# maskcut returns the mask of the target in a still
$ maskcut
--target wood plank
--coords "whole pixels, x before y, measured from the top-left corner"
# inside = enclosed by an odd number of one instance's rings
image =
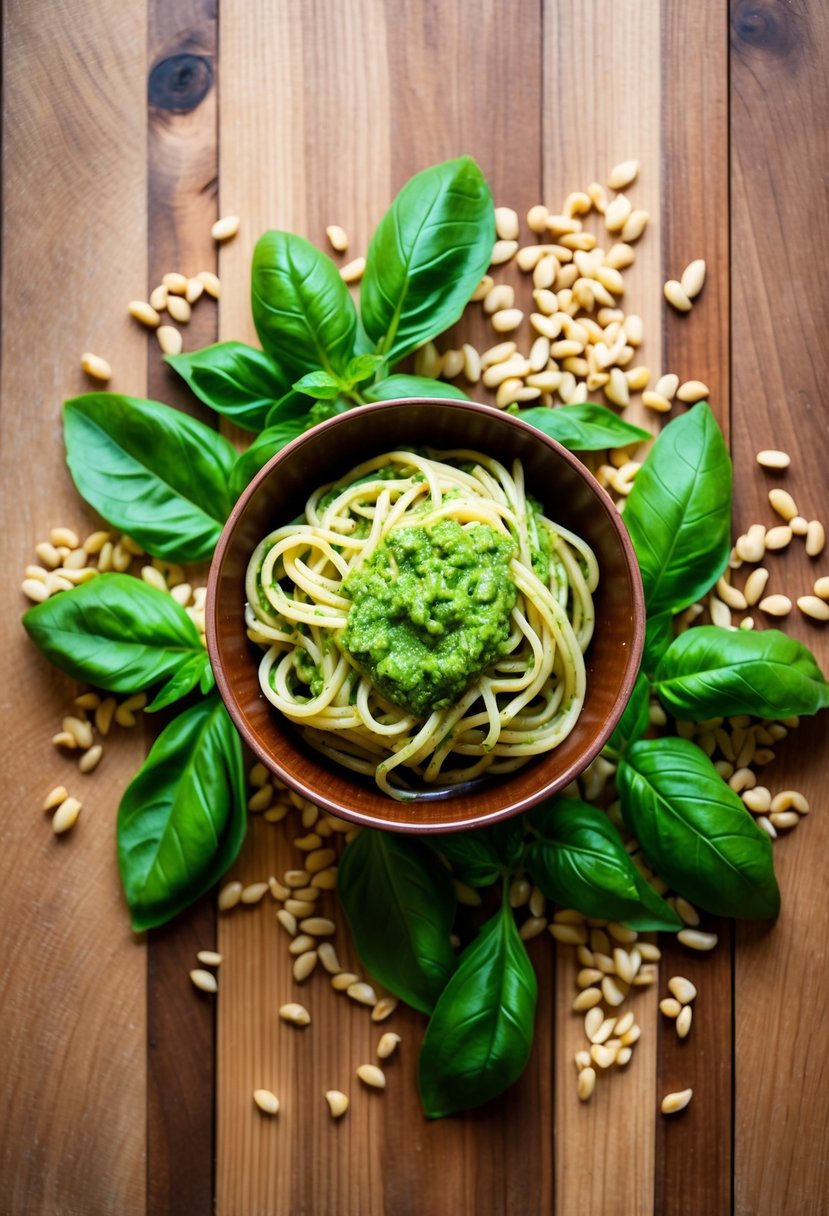
[[[650,225],[636,247],[636,263],[625,272],[624,308],[643,317],[645,339],[636,360],[650,366],[654,377],[661,374],[662,254],[660,240],[663,211],[660,52],[660,3],[652,0],[627,10],[621,23],[613,0],[590,0],[577,6],[556,0],[544,3],[543,201],[557,211],[568,192],[585,189],[595,179],[604,185],[610,170],[616,163],[637,158],[641,166],[638,180],[624,192],[635,205],[650,212]],[[571,1013],[576,968],[571,947],[560,947],[557,972],[556,1045],[558,1065],[556,1091],[556,1210],[571,1216],[599,1212],[606,1216],[652,1212],[653,1197],[657,1031],[656,991],[643,989],[630,1004],[643,1031],[625,1075],[599,1076],[595,1095],[585,1106],[578,1102],[573,1054],[585,1046],[582,1016]],[[635,399],[625,416],[655,431],[659,421]],[[607,249],[613,241],[601,222],[589,216],[587,226]]]
[[[731,10],[731,84],[733,306],[733,414],[738,523],[743,527],[757,519],[772,523],[766,496],[772,485],[785,485],[808,516],[826,514],[825,463],[829,430],[821,400],[828,369],[824,337],[827,292],[816,270],[815,253],[829,238],[829,199],[813,167],[826,157],[827,141],[823,119],[829,100],[825,63],[829,42],[829,12],[817,3],[791,7],[734,3]],[[820,810],[825,797],[828,726],[826,714],[807,722],[779,748],[779,759],[764,772],[770,790],[800,788],[819,812],[774,846],[784,910],[776,927],[749,925],[739,927],[736,963],[736,1084],[735,1211],[758,1216],[786,1211],[814,1215],[824,1210],[829,1178],[824,1147],[829,1137],[829,1108],[825,1095],[829,1050],[825,1036],[808,1034],[803,1012],[819,1008],[825,997],[824,969],[827,917],[820,870],[829,840],[829,825]],[[770,589],[794,596],[808,592],[816,575],[827,571],[827,556],[809,560],[799,543],[771,562]],[[795,610],[783,627],[812,646],[825,672],[829,669],[829,641],[824,628],[808,622]],[[791,468],[782,476],[765,474],[753,463],[754,452],[766,446],[782,447],[792,454]]]
[[[207,896],[163,928],[149,933],[147,984],[148,1057],[147,1158],[147,1216],[187,1210],[190,1216],[207,1216],[213,1210],[214,1102],[214,1008],[211,999],[195,997],[188,976],[198,950],[215,946],[215,901]],[[190,276],[202,269],[216,270],[218,255],[209,229],[216,216],[217,131],[216,46],[217,23],[214,9],[196,0],[179,0],[174,6],[151,0],[148,16],[148,295],[167,271],[178,270]],[[214,423],[216,414],[201,405],[164,361],[153,333],[147,339],[147,395]],[[181,327],[188,351],[217,340],[218,318],[217,304],[205,294],[194,306],[191,322]],[[147,734],[155,733],[165,722],[152,719]]]
[[[678,278],[689,261],[703,256],[707,263],[706,284],[691,313],[681,314],[663,303],[663,368],[684,379],[700,379],[711,388],[710,403],[724,434],[729,435],[730,377],[728,52],[727,14],[718,0],[707,0],[703,7],[671,2],[663,7],[661,64],[663,77],[662,133],[665,204],[662,212],[663,279]],[[667,1093],[693,1087],[693,1104],[681,1118],[657,1120],[655,1210],[666,1216],[688,1216],[689,1210],[710,1216],[730,1212],[732,1185],[732,922],[704,923],[719,934],[719,947],[710,955],[701,955],[681,946],[671,935],[663,934],[659,997],[668,996],[667,981],[672,975],[686,975],[698,988],[690,1037],[679,1041],[672,1020],[661,1018],[657,1102]]]
[[[6,818],[2,856],[5,960],[0,981],[0,1015],[6,1096],[0,1121],[4,1211],[59,1216],[83,1216],[93,1211],[137,1216],[145,1211],[145,951],[142,939],[132,939],[114,860],[114,816],[120,792],[144,753],[140,731],[111,740],[99,770],[85,778],[51,746],[50,737],[79,689],[35,654],[18,623],[24,604],[16,572],[33,559],[32,546],[57,524],[74,525],[82,535],[99,525],[73,490],[64,463],[58,411],[63,398],[91,388],[79,369],[80,352],[92,348],[109,359],[114,369],[112,388],[141,393],[145,384],[144,340],[126,315],[126,304],[145,275],[145,5],[81,0],[71,8],[32,1],[4,6],[4,112],[2,464],[0,479],[8,504],[2,546],[11,578],[2,585],[4,736],[16,740],[5,756],[6,788],[16,813]],[[67,784],[86,804],[69,837],[57,841],[38,809],[47,790],[59,782]]]

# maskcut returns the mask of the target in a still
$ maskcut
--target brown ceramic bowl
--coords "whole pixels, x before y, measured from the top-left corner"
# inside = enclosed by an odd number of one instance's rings
[[[235,725],[256,756],[286,784],[329,812],[364,825],[411,832],[439,832],[486,825],[522,811],[569,784],[601,750],[612,732],[631,693],[640,660],[644,628],[644,609],[638,568],[628,535],[609,497],[575,456],[518,418],[484,405],[432,399],[412,399],[372,404],[338,416],[305,433],[273,457],[243,492],[224,529],[210,570],[206,606],[207,643],[219,690]],[[293,726],[261,695],[257,672],[261,651],[246,637],[244,576],[252,550],[267,532],[301,514],[309,492],[372,456],[397,447],[427,445],[439,449],[462,446],[488,453],[507,464],[517,457],[523,461],[528,490],[541,501],[547,514],[584,537],[597,553],[601,581],[595,597],[597,628],[587,653],[587,694],[583,711],[573,731],[559,747],[511,775],[483,782],[473,790],[425,801],[397,802],[384,795],[371,781],[336,766],[305,745]]]

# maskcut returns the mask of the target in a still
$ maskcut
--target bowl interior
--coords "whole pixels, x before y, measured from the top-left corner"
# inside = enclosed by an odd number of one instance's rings
[[[631,692],[641,654],[644,616],[640,577],[629,538],[610,499],[576,457],[519,419],[482,405],[421,399],[379,403],[339,416],[300,437],[265,466],[242,494],[224,530],[210,570],[206,611],[208,646],[219,690],[238,729],[257,757],[293,788],[330,812],[363,824],[405,831],[443,831],[487,824],[520,811],[567,785],[599,752],[615,726]],[[392,801],[367,780],[337,767],[305,745],[295,730],[261,694],[258,677],[259,650],[246,637],[244,618],[244,576],[251,552],[267,532],[302,514],[309,492],[370,457],[395,448],[426,446],[438,449],[463,446],[489,453],[507,465],[517,457],[523,462],[528,490],[542,502],[546,515],[584,537],[597,553],[601,580],[595,596],[596,629],[586,656],[587,692],[583,710],[570,736],[557,748],[509,776],[483,783],[468,793],[411,803]]]

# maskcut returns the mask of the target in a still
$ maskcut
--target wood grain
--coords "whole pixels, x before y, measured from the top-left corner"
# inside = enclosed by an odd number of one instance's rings
[[[826,151],[825,116],[829,94],[824,66],[829,44],[829,13],[818,3],[733,5],[731,10],[733,330],[733,446],[737,479],[736,522],[741,528],[758,519],[772,523],[766,495],[772,485],[784,484],[808,516],[828,514],[825,469],[829,430],[822,398],[829,368],[824,337],[829,298],[814,257],[829,237],[829,200],[814,168]],[[802,726],[779,747],[779,759],[764,772],[770,789],[801,788],[817,811],[793,833],[775,843],[774,857],[783,897],[783,911],[777,926],[740,925],[736,953],[736,1078],[735,1211],[752,1216],[789,1212],[813,1216],[825,1210],[829,1183],[824,1145],[829,1137],[829,1105],[826,1098],[829,1052],[825,1036],[808,1034],[808,1011],[820,1008],[825,1000],[827,913],[820,872],[829,842],[829,827],[824,813],[829,726],[826,713]],[[808,591],[816,575],[827,571],[827,555],[809,560],[799,544],[771,562],[771,588],[794,596]],[[815,649],[824,671],[829,670],[829,642],[825,628],[806,621],[796,610],[784,626]],[[763,473],[753,462],[754,452],[765,446],[780,446],[792,453],[792,467],[781,477]],[[795,224],[805,233],[802,240],[791,239]]]
[[[2,542],[8,576],[2,586],[3,698],[4,764],[8,805],[3,846],[4,961],[0,978],[0,1027],[6,1100],[0,1118],[2,1209],[12,1216],[87,1216],[94,1211],[137,1216],[145,1211],[145,948],[132,937],[115,866],[114,817],[121,790],[144,754],[140,733],[110,739],[98,771],[85,778],[49,741],[79,690],[36,653],[21,629],[20,571],[34,559],[33,546],[57,524],[70,524],[83,535],[100,525],[75,493],[65,469],[59,418],[62,399],[88,389],[79,367],[81,351],[91,348],[108,358],[114,369],[112,388],[144,392],[144,340],[127,318],[125,305],[146,275],[145,150],[145,5],[81,0],[72,7],[12,2],[4,8],[3,340],[2,381],[2,485],[7,507]],[[60,781],[85,802],[80,819],[68,838],[56,839],[39,809],[46,792]]]
[[[707,263],[706,284],[691,313],[680,314],[663,302],[663,368],[684,379],[699,379],[710,387],[710,405],[727,438],[730,424],[730,331],[728,65],[727,13],[717,0],[709,0],[702,6],[666,5],[662,17],[662,133],[664,196],[662,237],[663,279],[678,278],[689,261],[702,257]],[[655,1210],[665,1216],[687,1216],[689,1210],[711,1216],[730,1212],[732,1192],[733,1089],[732,923],[724,920],[708,925],[720,935],[716,951],[705,956],[681,946],[672,935],[662,934],[663,961],[660,965],[660,998],[668,995],[667,982],[672,975],[684,975],[697,986],[693,1028],[687,1040],[678,1040],[672,1020],[660,1018],[657,1102],[666,1094],[691,1087],[695,1095],[683,1117],[657,1121],[655,1188]],[[687,408],[677,403],[674,415]]]

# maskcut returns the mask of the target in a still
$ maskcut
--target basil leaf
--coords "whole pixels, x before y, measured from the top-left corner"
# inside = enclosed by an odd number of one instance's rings
[[[266,427],[269,428],[279,423],[297,420],[307,421],[309,413],[314,404],[313,398],[303,395],[291,389],[273,405],[266,418]]]
[[[283,396],[288,387],[285,374],[277,364],[260,350],[240,342],[228,341],[205,347],[194,352],[166,356],[166,360],[185,381],[201,401],[242,428],[256,432],[264,427],[268,413],[276,401]]]
[[[64,592],[28,609],[22,622],[31,639],[56,667],[79,680],[113,692],[136,693],[174,676],[195,658],[206,657],[197,630],[183,608],[169,595],[125,574],[104,574],[70,591]]]
[[[549,898],[592,917],[602,917],[622,922],[638,930],[680,929],[683,924],[670,906],[658,896],[635,868],[616,829],[603,811],[576,799],[559,798],[536,809],[531,815],[531,820],[542,836],[529,847],[527,863],[534,882]]]
[[[491,192],[477,164],[467,156],[426,169],[409,180],[381,220],[371,240],[361,287],[361,316],[366,333],[389,363],[396,362],[457,321],[490,263],[495,235],[494,212]]]
[[[622,754],[628,745],[641,737],[649,727],[649,711],[650,689],[649,681],[642,671],[638,676],[630,699],[607,745],[607,751],[617,756]]]
[[[372,353],[356,354],[349,362],[343,377],[344,382],[349,389],[374,375],[384,362],[383,357]]]
[[[330,400],[338,396],[342,388],[342,382],[337,378],[322,370],[307,373],[292,385],[293,389],[317,400]]]
[[[426,1030],[419,1061],[419,1085],[425,1114],[432,1119],[480,1105],[502,1093],[519,1078],[527,1064],[532,1044],[537,993],[537,980],[507,901],[483,927],[474,942],[463,952],[457,969],[440,996]]]
[[[119,867],[134,929],[140,931],[163,924],[209,889],[237,857],[246,828],[244,768],[240,740],[217,694],[182,712],[160,733],[144,765],[125,792],[118,811],[117,834]]]
[[[197,561],[212,555],[231,504],[227,482],[236,454],[229,442],[207,426],[163,404],[109,393],[89,393],[64,403],[64,425],[68,467],[79,492],[108,522],[132,535],[151,555],[184,562]]]
[[[674,617],[672,611],[668,610],[653,616],[646,617],[645,637],[642,661],[642,669],[651,676],[656,669],[663,655],[670,645],[674,637]]]
[[[256,437],[252,443],[236,460],[230,474],[229,482],[231,495],[236,500],[255,475],[274,455],[299,435],[306,429],[304,419],[289,419],[269,426]]]
[[[677,737],[634,743],[618,767],[617,782],[624,818],[655,870],[675,891],[713,914],[737,917],[777,917],[779,910],[779,893],[773,870],[771,840],[754,822],[741,800],[720,777],[711,762],[695,744]]]
[[[648,616],[654,616],[668,610],[676,614],[702,596],[725,570],[730,552],[732,481],[730,460],[721,432],[707,404],[703,402],[665,426],[636,478],[625,507],[624,519],[632,538],[640,564]]]
[[[784,718],[793,715],[810,715],[829,705],[829,685],[811,651],[800,642],[775,629],[752,632],[724,630],[715,626],[700,626],[688,630],[678,636],[662,659],[656,673],[655,688],[664,706],[677,719],[699,721],[715,716],[751,715],[764,718]]]
[[[394,374],[364,389],[364,395],[367,401],[379,401],[399,398],[420,397],[460,400],[468,400],[467,395],[461,390],[450,384],[441,382],[428,377],[399,374]]]
[[[199,681],[199,689],[202,694],[206,695],[212,691],[216,684],[215,677],[212,667],[209,662],[202,670]]]
[[[254,322],[263,348],[290,373],[300,374],[321,368],[335,375],[343,372],[353,354],[357,327],[357,314],[347,286],[333,261],[303,238],[286,232],[272,231],[264,234],[255,245],[252,267],[252,306]]]
[[[389,832],[364,829],[345,849],[338,869],[338,890],[360,957],[370,972],[386,987],[416,1009],[429,1013],[457,963],[449,940],[455,913],[455,896],[450,874],[429,849],[410,839],[404,840]]]
[[[432,848],[451,863],[454,873],[465,882],[474,887],[486,887],[496,882],[502,872],[498,856],[485,836],[477,831],[466,831],[459,833],[449,833],[433,838],[428,841]]]
[[[198,684],[202,692],[210,691],[210,686],[202,688],[206,670],[212,672],[207,654],[203,652],[188,659],[170,679],[146,708],[146,712],[155,712],[188,695]]]
[[[534,426],[572,451],[593,451],[619,447],[650,440],[650,433],[623,420],[606,407],[592,402],[551,408],[535,407],[519,410],[517,417]]]

